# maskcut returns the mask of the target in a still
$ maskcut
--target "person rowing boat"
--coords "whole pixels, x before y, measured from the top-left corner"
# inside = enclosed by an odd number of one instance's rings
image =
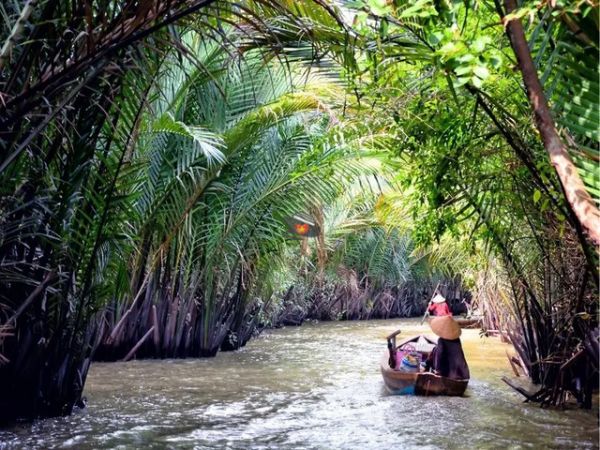
[[[452,316],[452,313],[445,298],[441,294],[437,293],[433,298],[427,310],[430,315],[435,316]]]
[[[431,299],[428,304],[422,319],[420,323],[423,324],[427,318],[432,315],[436,316],[447,315],[453,315],[447,303],[445,298],[439,292],[440,283],[438,283],[434,291]]]
[[[429,355],[426,361],[425,368],[440,376],[456,380],[468,380],[470,376],[469,368],[465,358],[460,339],[461,329],[458,323],[451,316],[447,315],[446,316],[434,317],[430,322],[430,326],[432,330],[438,337],[438,341],[436,346]]]

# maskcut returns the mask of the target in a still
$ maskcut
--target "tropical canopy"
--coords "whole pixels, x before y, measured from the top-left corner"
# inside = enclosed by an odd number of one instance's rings
[[[559,366],[588,345],[597,323],[600,182],[598,116],[598,5],[594,2],[488,0],[444,1],[211,0],[87,1],[15,0],[1,5],[0,38],[0,421],[69,414],[80,399],[91,361],[152,357],[198,357],[238,348],[263,328],[306,319],[358,319],[421,314],[436,285],[458,300],[472,298],[486,315],[488,328],[504,328],[518,351],[521,366],[536,384],[560,386]],[[559,404],[563,394],[557,387],[546,401]]]

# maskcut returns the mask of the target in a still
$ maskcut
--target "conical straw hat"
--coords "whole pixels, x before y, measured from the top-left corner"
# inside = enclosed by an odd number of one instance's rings
[[[433,332],[438,336],[445,339],[451,340],[459,338],[461,334],[461,329],[457,322],[450,316],[441,316],[433,318],[430,322],[430,326]]]
[[[438,294],[436,294],[432,300],[433,303],[442,303],[446,301],[446,300],[442,295]]]

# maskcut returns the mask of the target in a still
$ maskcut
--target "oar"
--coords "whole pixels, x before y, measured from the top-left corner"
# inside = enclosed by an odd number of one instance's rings
[[[435,296],[440,285],[440,283],[439,281],[428,304],[424,315],[422,319],[420,324],[422,325],[428,316],[430,315],[428,309],[429,311],[429,306],[431,305],[432,301]]]

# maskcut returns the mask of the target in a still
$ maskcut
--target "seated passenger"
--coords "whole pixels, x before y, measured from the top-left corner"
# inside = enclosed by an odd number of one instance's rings
[[[445,298],[441,294],[436,294],[432,300],[430,306],[429,304],[428,311],[430,315],[437,316],[452,316],[452,312],[450,310]]]
[[[430,354],[426,362],[426,370],[432,369],[433,372],[444,377],[459,380],[464,380],[470,378],[469,368],[465,359],[461,343],[459,338],[461,334],[461,329],[457,322],[450,316],[434,317],[430,322],[431,329],[439,337],[437,345]]]

